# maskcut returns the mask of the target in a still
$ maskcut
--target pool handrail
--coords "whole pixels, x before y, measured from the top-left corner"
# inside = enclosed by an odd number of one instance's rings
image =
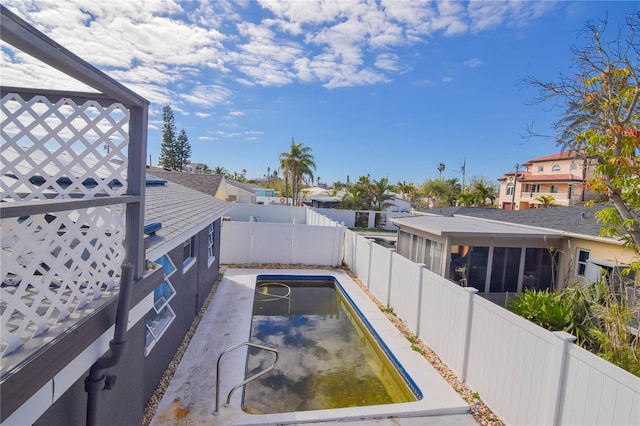
[[[216,373],[215,410],[213,414],[215,415],[219,414],[220,367],[222,359],[228,353],[244,346],[248,346],[264,350],[269,351],[275,354],[275,358],[273,364],[268,368],[246,379],[241,383],[232,388],[228,395],[227,399],[224,405],[225,407],[229,406],[232,394],[238,389],[258,378],[275,369],[279,356],[278,350],[269,347],[248,342],[243,342],[228,348],[221,353],[217,360]]]

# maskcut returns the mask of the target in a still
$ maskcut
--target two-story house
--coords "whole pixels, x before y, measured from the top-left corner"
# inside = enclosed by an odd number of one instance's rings
[[[515,170],[507,172],[499,179],[500,187],[498,202],[501,209],[522,210],[532,208],[537,208],[544,205],[540,198],[541,197],[551,200],[554,205],[567,206],[578,204],[596,198],[595,194],[586,188],[586,180],[593,175],[593,164],[578,152],[563,152],[533,159],[523,163],[524,170]]]

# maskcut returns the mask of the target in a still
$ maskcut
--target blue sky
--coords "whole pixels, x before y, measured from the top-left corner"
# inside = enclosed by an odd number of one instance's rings
[[[317,166],[315,175],[323,182],[354,180],[369,173],[373,179],[388,178],[391,183],[406,182],[421,184],[427,179],[438,177],[438,164],[445,163],[444,177],[462,179],[461,164],[466,161],[466,177],[484,177],[492,181],[526,160],[560,151],[552,139],[523,138],[531,124],[537,133],[552,134],[551,124],[559,115],[547,105],[533,104],[538,92],[521,82],[531,75],[543,80],[557,79],[560,72],[571,73],[571,46],[581,44],[580,31],[586,21],[608,17],[611,27],[621,23],[625,14],[638,7],[636,2],[495,1],[451,2],[386,1],[174,1],[168,0],[89,2],[85,0],[47,1],[5,0],[4,5],[62,45],[151,101],[148,146],[152,164],[157,164],[161,138],[161,108],[168,103],[174,111],[178,130],[184,128],[192,146],[192,160],[257,178],[278,167],[279,154],[288,150],[291,138],[311,148]],[[2,85],[81,89],[75,84],[2,43]]]

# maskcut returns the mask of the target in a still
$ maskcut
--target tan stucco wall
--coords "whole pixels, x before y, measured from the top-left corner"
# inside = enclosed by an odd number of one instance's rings
[[[576,283],[583,283],[583,277],[576,275],[576,264],[578,253],[578,249],[589,250],[589,260],[598,260],[621,264],[627,264],[634,260],[635,256],[633,250],[629,248],[625,248],[620,244],[603,241],[599,241],[572,237],[564,240],[561,252],[559,268],[559,288]]]

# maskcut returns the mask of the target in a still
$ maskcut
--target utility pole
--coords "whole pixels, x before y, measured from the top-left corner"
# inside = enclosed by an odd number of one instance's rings
[[[512,212],[515,208],[515,195],[517,183],[519,167],[519,163],[517,163],[515,167],[514,184],[512,191],[512,195],[511,208]]]
[[[463,161],[462,165],[461,163],[462,182],[462,192],[466,191],[465,190],[465,186],[466,168],[466,157]]]

